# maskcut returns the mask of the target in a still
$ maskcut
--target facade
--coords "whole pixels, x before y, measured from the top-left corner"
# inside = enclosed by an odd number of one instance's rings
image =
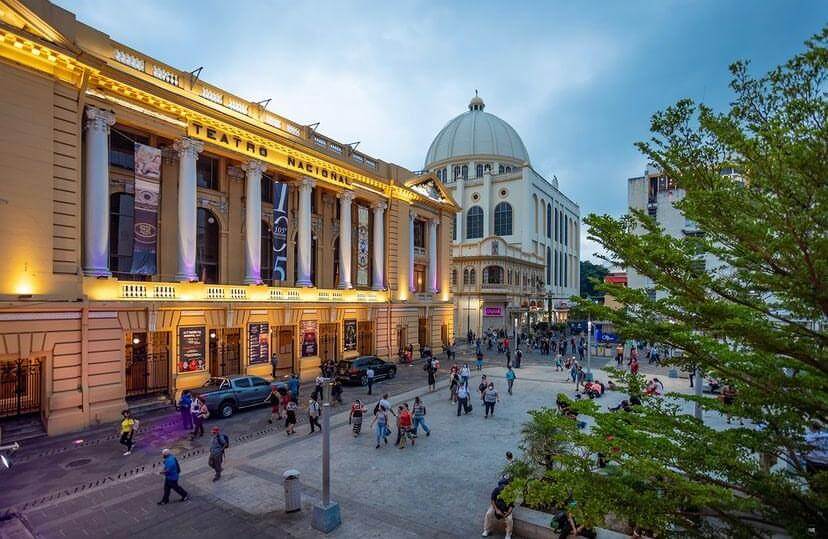
[[[528,153],[520,137],[510,125],[496,116],[484,111],[485,103],[476,95],[469,104],[468,111],[454,118],[438,133],[430,147],[425,162],[425,169],[443,182],[463,211],[457,215],[453,232],[451,283],[454,296],[457,336],[464,336],[470,331],[478,334],[488,329],[518,329],[551,316],[553,322],[565,320],[570,297],[579,293],[579,207],[559,190],[556,177],[550,182],[532,168]]]
[[[121,44],[44,0],[0,1],[0,231],[0,419],[38,414],[49,434],[57,434],[116,419],[128,399],[161,392],[174,399],[183,389],[200,386],[211,376],[240,373],[270,376],[273,356],[279,376],[296,371],[305,379],[316,376],[321,361],[370,354],[393,359],[407,344],[438,346],[454,332],[449,273],[451,223],[458,208],[435,175],[419,175],[369,156],[212,85]],[[426,231],[414,248],[414,233]]]
[[[628,286],[628,278],[626,272],[609,272],[604,278],[604,282],[619,285],[624,287]],[[605,294],[603,302],[605,306],[615,310],[620,309],[623,305],[610,294]]]

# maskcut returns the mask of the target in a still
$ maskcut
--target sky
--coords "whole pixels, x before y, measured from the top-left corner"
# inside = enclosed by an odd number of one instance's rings
[[[828,22],[828,2],[791,0],[767,1],[626,1],[622,2],[420,1],[223,1],[145,0],[126,3],[109,0],[55,0],[81,20],[133,48],[185,71],[204,65],[202,79],[251,101],[273,98],[268,109],[302,124],[320,122],[319,131],[344,143],[360,141],[359,150],[377,158],[420,171],[431,140],[450,119],[464,111],[477,88],[489,111],[511,124],[523,139],[534,168],[547,178],[557,176],[562,193],[579,204],[582,218],[591,213],[625,214],[627,178],[642,175],[646,162],[633,145],[648,138],[650,115],[687,96],[724,111],[731,99],[729,65],[737,59],[749,59],[754,73],[760,75],[803,49],[803,42]],[[582,227],[582,260],[587,259],[600,247],[586,238],[586,227]]]

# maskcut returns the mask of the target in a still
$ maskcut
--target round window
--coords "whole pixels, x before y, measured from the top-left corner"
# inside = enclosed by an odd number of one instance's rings
[[[501,198],[506,198],[508,195],[508,190],[504,188],[500,190],[499,194]]]
[[[478,193],[473,193],[472,196],[472,200],[474,201],[478,201],[479,199],[480,198]]]

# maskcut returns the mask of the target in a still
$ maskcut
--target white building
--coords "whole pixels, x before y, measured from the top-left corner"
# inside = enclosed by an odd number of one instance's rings
[[[465,112],[451,120],[436,136],[427,153],[425,169],[436,174],[444,183],[463,210],[457,217],[453,232],[451,280],[455,306],[456,335],[463,336],[470,330],[477,334],[486,329],[515,328],[543,319],[552,311],[553,321],[566,319],[570,297],[579,293],[579,206],[559,191],[557,179],[547,180],[532,168],[528,153],[519,135],[508,123],[484,110],[486,104],[476,95]]]

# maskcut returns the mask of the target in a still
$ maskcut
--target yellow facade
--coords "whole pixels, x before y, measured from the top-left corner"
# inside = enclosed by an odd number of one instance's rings
[[[264,328],[268,351],[278,354],[278,375],[295,371],[305,378],[314,377],[323,358],[339,359],[371,353],[395,360],[402,345],[439,347],[454,331],[449,281],[450,229],[457,206],[434,175],[418,176],[403,168],[366,155],[118,43],[45,0],[0,0],[0,271],[0,418],[28,413],[39,414],[49,434],[63,433],[115,419],[134,393],[136,376],[143,379],[141,395],[157,391],[174,398],[182,389],[200,386],[216,369],[270,376],[270,362],[251,364],[252,331]],[[112,116],[108,195],[134,194],[135,173],[111,160],[113,136],[133,138],[161,151],[156,272],[145,281],[124,274],[106,278],[84,275],[82,269],[89,231],[84,229],[89,167],[84,129],[92,109]],[[198,189],[195,202],[217,220],[217,283],[176,281],[181,256],[178,235],[180,170],[173,146],[184,138],[200,142],[217,167],[215,186]],[[245,284],[245,166],[255,159],[272,178],[289,185],[286,279],[265,284]],[[340,290],[343,256],[357,262],[356,236],[348,253],[337,256],[340,221],[339,199],[347,193],[356,208],[380,208],[382,223],[382,239],[370,234],[370,256],[382,245],[382,287],[364,283]],[[418,293],[410,279],[409,215],[436,225],[436,242],[427,246],[436,263],[435,289]],[[313,180],[311,202],[313,287],[299,286],[295,259],[301,234],[296,217],[302,211],[298,184]],[[188,328],[203,328],[203,369],[185,372],[181,342]],[[316,326],[316,354],[302,354],[302,329]],[[261,201],[262,226],[273,225],[271,202]],[[344,331],[356,327],[357,349],[345,350]],[[137,371],[136,358],[152,357],[156,366]],[[17,379],[25,369],[39,372],[21,385]]]

